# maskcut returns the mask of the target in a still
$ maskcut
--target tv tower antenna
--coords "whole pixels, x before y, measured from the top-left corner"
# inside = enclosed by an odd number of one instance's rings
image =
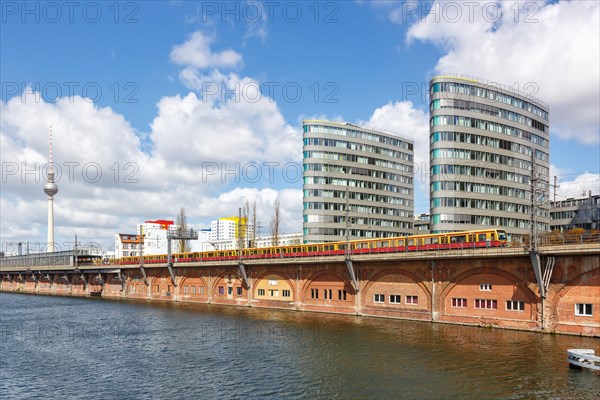
[[[58,193],[58,187],[54,180],[54,174],[52,166],[52,125],[50,125],[49,136],[49,167],[47,175],[47,181],[44,187],[44,191],[48,197],[48,217],[47,240],[47,252],[54,252],[54,223],[53,204],[53,200],[54,196]]]

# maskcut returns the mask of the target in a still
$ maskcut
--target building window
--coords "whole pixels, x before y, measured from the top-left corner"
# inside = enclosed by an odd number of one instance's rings
[[[200,286],[199,289],[199,294],[203,295],[204,293],[204,286]]]
[[[375,294],[374,297],[374,302],[377,303],[384,303],[385,301],[385,295],[383,294]]]
[[[129,293],[131,294],[135,294],[135,285],[131,285],[130,288],[130,289]]]
[[[284,290],[286,289],[282,290],[282,296],[285,297],[291,297],[291,291],[289,290]]]
[[[512,311],[524,311],[524,305],[525,305],[524,301],[520,301],[508,300],[506,302],[506,309]]]
[[[327,299],[331,300],[332,298],[332,290],[330,289],[324,289],[324,299]]]
[[[411,296],[406,296],[406,304],[418,305],[418,296],[410,295]]]
[[[241,296],[243,292],[243,291],[242,287],[237,287],[236,290],[237,296]]]
[[[311,289],[311,298],[314,299],[318,299],[318,289]]]
[[[270,289],[268,290],[269,292],[269,296],[274,297],[278,297],[278,290],[274,289]]]
[[[154,291],[157,292],[161,291],[160,290],[160,287],[157,283],[154,287]]]
[[[497,309],[497,300],[483,299],[476,299],[475,302],[475,308],[478,309]]]
[[[229,286],[228,286],[227,290],[227,294],[229,295],[233,295],[233,287]]]
[[[258,289],[258,296],[264,296],[265,294],[265,289]]]
[[[401,295],[390,295],[390,303],[395,304],[400,304],[401,302]]]
[[[467,299],[465,298],[452,298],[452,302],[451,303],[452,307],[461,308],[466,308],[467,306]]]
[[[196,286],[191,286],[191,294],[195,295],[196,293]]]
[[[223,295],[224,293],[224,288],[223,286],[219,286],[218,289],[218,293],[219,295]]]
[[[575,315],[578,316],[591,316],[593,315],[592,310],[592,304],[588,303],[578,303],[580,304],[575,304]]]
[[[345,290],[338,290],[338,300],[343,300],[344,302],[347,298],[347,291]]]
[[[184,294],[188,294],[189,290],[189,288],[186,284],[183,289],[184,289]]]
[[[492,284],[480,284],[480,291],[491,291],[492,289]]]

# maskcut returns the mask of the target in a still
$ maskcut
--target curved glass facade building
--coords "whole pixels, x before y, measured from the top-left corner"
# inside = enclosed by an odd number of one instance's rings
[[[390,133],[360,127],[348,123],[308,120],[303,122],[303,234],[305,243],[311,243],[346,240],[347,234],[350,239],[402,236],[412,233],[414,205],[413,172],[413,141]]]
[[[531,209],[531,188],[532,164],[535,164],[535,196],[538,230],[545,231],[549,229],[548,205],[543,202],[548,193],[549,163],[549,107],[540,101],[491,84],[484,83],[474,79],[444,76],[433,78],[430,83],[430,157],[431,165],[430,200],[431,228],[433,233],[496,227],[505,229],[509,237],[517,240],[530,233]]]

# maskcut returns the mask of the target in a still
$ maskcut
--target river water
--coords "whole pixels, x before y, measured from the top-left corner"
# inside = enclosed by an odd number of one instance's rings
[[[596,339],[383,319],[225,306],[116,300],[0,293],[0,399],[71,398],[131,399],[135,398],[208,399],[218,398],[309,399],[600,399],[600,375],[587,371],[569,369],[566,359],[566,348],[594,348],[600,354],[600,340]]]

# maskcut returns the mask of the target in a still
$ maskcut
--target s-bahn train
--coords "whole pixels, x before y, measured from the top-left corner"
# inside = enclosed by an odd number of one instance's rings
[[[344,255],[348,253],[352,255],[363,254],[445,250],[470,248],[503,247],[507,245],[507,237],[504,230],[492,229],[445,233],[385,238],[353,240],[348,242],[332,242],[269,247],[263,248],[246,248],[241,251],[241,256],[244,260],[255,259],[305,257]],[[172,254],[173,262],[181,262],[217,261],[238,260],[240,256],[239,250],[214,250],[216,251],[177,253]],[[167,263],[167,254],[142,256],[144,264]],[[122,257],[115,264],[124,265],[139,264],[140,256]]]

